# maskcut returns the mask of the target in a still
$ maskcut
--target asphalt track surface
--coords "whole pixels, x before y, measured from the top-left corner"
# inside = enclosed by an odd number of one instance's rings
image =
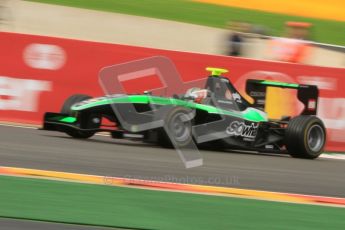
[[[136,141],[128,140],[117,140],[102,136],[95,136],[88,140],[73,139],[62,133],[22,128],[0,126],[0,166],[7,166],[90,174],[174,182],[212,185],[262,190],[308,194],[328,196],[345,197],[345,161],[321,158],[314,160],[295,159],[285,155],[242,153],[232,151],[210,151],[202,150],[201,153],[204,159],[204,165],[196,168],[186,169],[174,149],[166,149]]]
[[[59,223],[45,222],[38,221],[24,220],[14,219],[4,218],[0,218],[0,229],[3,230],[36,230],[40,229],[45,230],[110,230],[119,229],[117,228],[108,228],[92,226],[80,225],[75,225]]]

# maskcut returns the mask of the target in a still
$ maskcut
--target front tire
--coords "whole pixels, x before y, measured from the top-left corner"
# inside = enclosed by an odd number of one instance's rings
[[[314,116],[299,116],[292,119],[289,123],[286,131],[285,140],[286,147],[288,151],[291,156],[296,158],[315,159],[323,152],[326,141],[326,130],[322,121],[318,117]]]
[[[75,94],[77,95],[73,95],[68,98],[67,98],[62,107],[60,112],[64,114],[66,114],[70,116],[75,116],[76,114],[71,109],[72,106],[77,103],[86,100],[91,99],[92,97],[87,95],[79,94]],[[86,139],[91,137],[96,133],[93,131],[83,131],[72,129],[68,130],[63,131],[70,136],[74,138],[82,139]]]
[[[164,121],[164,128],[161,128],[158,134],[158,143],[165,147],[172,147],[174,142],[178,147],[188,147],[192,146],[193,141],[192,134],[191,110],[187,109],[183,107],[175,107],[171,108],[164,109],[159,112],[160,116]]]

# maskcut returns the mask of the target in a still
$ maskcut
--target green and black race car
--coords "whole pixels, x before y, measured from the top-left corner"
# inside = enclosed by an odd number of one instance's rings
[[[303,85],[264,80],[246,80],[246,93],[252,97],[254,102],[250,103],[240,94],[226,77],[220,76],[228,70],[213,68],[206,69],[213,72],[207,79],[204,89],[196,88],[189,89],[185,94],[168,97],[155,96],[148,92],[132,95],[118,94],[95,98],[79,94],[69,97],[63,105],[60,113],[45,113],[43,129],[63,132],[75,138],[89,138],[97,132],[109,131],[113,138],[124,138],[133,134],[140,134],[144,141],[153,142],[166,146],[172,145],[182,147],[191,146],[191,142],[197,146],[206,145],[217,148],[225,148],[255,150],[261,152],[269,152],[288,153],[293,157],[313,159],[318,157],[323,151],[326,140],[326,132],[323,122],[316,116],[318,96],[318,87],[311,85]],[[285,116],[278,120],[269,119],[264,111],[267,87],[276,87],[293,89],[297,90],[298,100],[303,103],[304,108],[300,115],[295,117]]]

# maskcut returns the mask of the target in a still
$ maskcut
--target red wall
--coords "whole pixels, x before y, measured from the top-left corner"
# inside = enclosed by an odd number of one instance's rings
[[[285,63],[262,61],[231,57],[200,54],[154,49],[121,45],[100,43],[31,35],[0,32],[0,120],[5,121],[32,123],[36,124],[40,123],[44,112],[49,111],[59,111],[61,105],[66,98],[72,94],[79,93],[88,94],[94,96],[104,95],[98,82],[98,73],[102,67],[159,55],[169,57],[175,64],[184,81],[188,81],[207,76],[205,70],[206,66],[222,67],[230,70],[228,76],[236,86],[243,87],[245,78],[269,78],[282,81],[319,84],[320,92],[320,106],[317,114],[323,119],[327,126],[329,135],[327,149],[345,151],[345,89],[345,68],[328,68]]]

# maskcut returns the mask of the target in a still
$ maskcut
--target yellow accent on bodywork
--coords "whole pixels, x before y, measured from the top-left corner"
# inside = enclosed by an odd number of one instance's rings
[[[220,76],[221,74],[229,72],[227,69],[220,68],[208,67],[207,66],[206,70],[211,72],[211,75],[214,76]]]

